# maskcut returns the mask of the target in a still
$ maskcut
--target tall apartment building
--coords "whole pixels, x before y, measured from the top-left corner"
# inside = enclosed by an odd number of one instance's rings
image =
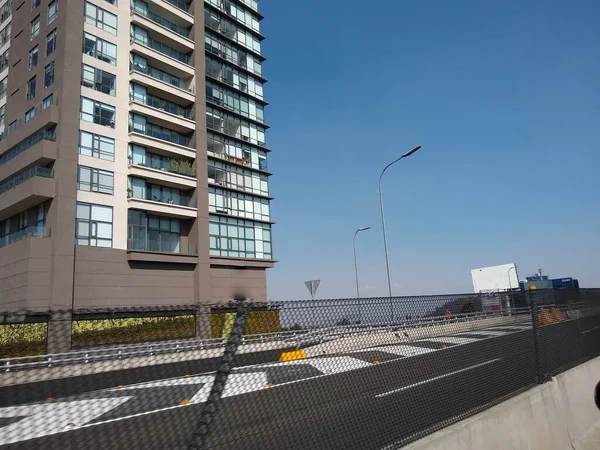
[[[65,349],[55,342],[71,316],[59,316],[57,311],[100,310],[115,307],[216,304],[241,296],[266,301],[266,269],[273,266],[268,180],[264,109],[260,24],[257,0],[8,0],[1,9],[0,58],[4,128],[0,144],[0,311],[50,311],[49,349]]]

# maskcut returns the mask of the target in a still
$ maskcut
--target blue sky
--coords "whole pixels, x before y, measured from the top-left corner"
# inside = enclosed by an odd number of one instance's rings
[[[303,280],[321,279],[318,298],[355,296],[352,237],[358,226],[374,227],[357,237],[361,296],[386,295],[387,289],[377,181],[383,166],[416,145],[423,145],[420,151],[392,167],[384,177],[384,193],[394,294],[472,292],[470,268],[516,262],[522,279],[540,267],[552,277],[573,276],[585,287],[599,287],[600,261],[600,4],[596,1],[421,1],[383,0],[374,4],[356,0],[260,0],[264,41],[267,108],[269,158],[271,181],[274,250],[278,265],[268,272],[269,299],[283,300],[309,297]]]

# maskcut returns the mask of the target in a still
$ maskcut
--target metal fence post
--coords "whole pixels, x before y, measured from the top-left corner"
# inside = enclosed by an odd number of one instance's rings
[[[541,362],[541,357],[539,337],[539,316],[537,308],[536,299],[534,293],[533,295],[528,292],[527,291],[526,295],[530,300],[531,311],[533,332],[534,342],[534,351],[536,370],[537,379],[539,384],[543,384],[545,382],[545,378],[543,372]]]
[[[243,339],[243,335],[249,313],[250,300],[246,299],[237,301],[236,315],[232,329],[227,343],[209,395],[201,412],[199,421],[188,450],[200,450],[205,448],[206,442],[210,429],[210,425],[216,412],[219,401],[222,396],[229,375],[233,367],[235,355],[240,344]]]

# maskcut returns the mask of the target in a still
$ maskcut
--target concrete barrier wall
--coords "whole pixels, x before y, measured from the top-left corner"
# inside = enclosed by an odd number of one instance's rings
[[[600,357],[588,362],[559,375],[543,385],[538,386],[499,405],[424,438],[404,448],[408,450],[523,450],[596,450],[600,448],[600,412],[594,404],[594,389],[600,378]]]

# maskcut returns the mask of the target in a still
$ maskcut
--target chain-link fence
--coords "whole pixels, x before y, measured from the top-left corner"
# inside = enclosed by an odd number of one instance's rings
[[[4,321],[0,328],[0,443],[3,449],[302,449],[371,449],[396,448],[492,406],[585,361],[600,356],[600,289],[540,290],[433,296],[301,301],[257,304],[245,299],[212,308],[186,307],[159,309],[0,313]],[[52,347],[67,350],[47,354]]]

